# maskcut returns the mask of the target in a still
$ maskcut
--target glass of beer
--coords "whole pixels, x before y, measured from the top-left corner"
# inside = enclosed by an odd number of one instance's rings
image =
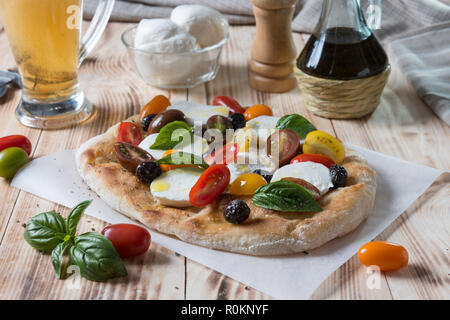
[[[23,124],[30,127],[49,129],[65,127],[86,120],[92,112],[92,106],[79,88],[78,79],[78,69],[81,63],[98,41],[107,23],[114,5],[114,0],[100,0],[96,11],[86,32],[81,37],[81,32],[83,0],[0,0],[0,17],[7,34],[9,42],[23,82],[23,92],[21,100],[16,110],[16,117]]]

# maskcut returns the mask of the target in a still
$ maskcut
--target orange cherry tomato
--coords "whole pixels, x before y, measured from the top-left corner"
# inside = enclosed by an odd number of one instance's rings
[[[175,169],[174,166],[175,165],[160,164],[160,166],[161,170],[165,172],[170,170]],[[170,150],[165,151],[162,157],[163,158],[177,151],[177,150],[172,149]]]
[[[290,161],[290,165],[291,164],[299,162],[308,162],[308,161],[322,164],[327,167],[329,168],[336,163],[330,158],[326,156],[319,154],[302,154],[297,156],[296,156]]]
[[[193,164],[184,164],[174,165],[164,164],[160,164],[160,167],[163,172],[164,172],[179,168],[192,167],[197,167],[197,165]],[[165,151],[162,157],[163,158],[175,152],[180,152],[177,150],[171,149],[166,151]]]
[[[151,114],[157,114],[167,109],[167,107],[171,105],[171,104],[168,98],[162,95],[157,95],[144,106],[141,111],[139,117],[142,122],[142,119]]]
[[[175,152],[179,152],[177,151],[179,150],[172,149],[168,150],[164,152],[162,157],[164,158],[165,157]]]
[[[265,105],[259,104],[252,106],[245,111],[244,114],[246,121],[248,121],[257,117],[265,115],[270,116],[274,115],[271,109],[271,108]]]
[[[229,193],[233,195],[253,195],[257,189],[263,185],[267,184],[267,182],[261,175],[254,173],[246,173],[242,174],[233,181],[230,187]]]
[[[364,265],[368,266],[375,265],[379,267],[381,271],[391,271],[399,269],[407,266],[408,262],[408,252],[403,246],[383,241],[374,241],[368,243],[364,245],[359,249],[358,256],[360,260]]]
[[[230,172],[228,168],[225,164],[218,164],[211,166],[205,170],[190,191],[189,196],[190,203],[194,206],[200,208],[204,207],[211,203],[219,197],[225,190],[228,187],[230,179]]]
[[[123,122],[119,125],[118,132],[118,138],[119,142],[126,142],[130,143],[135,146],[139,145],[142,140],[142,136],[140,128],[135,124],[131,122]]]

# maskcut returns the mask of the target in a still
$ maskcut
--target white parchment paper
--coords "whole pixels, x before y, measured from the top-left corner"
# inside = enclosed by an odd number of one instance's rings
[[[189,244],[169,237],[155,231],[151,231],[153,241],[165,247],[276,298],[283,299],[308,299],[319,285],[334,271],[355,254],[362,245],[372,240],[388,226],[418,198],[438,177],[442,171],[395,158],[355,146],[348,146],[361,154],[377,172],[377,191],[374,209],[367,220],[354,231],[344,237],[336,239],[317,249],[296,255],[279,257],[256,257],[218,251]],[[76,169],[74,150],[59,152],[36,159],[23,168],[12,181],[12,185],[40,197],[68,207],[72,207],[83,200],[94,199],[92,204],[85,213],[110,223],[136,223],[112,209],[92,192],[82,180]]]

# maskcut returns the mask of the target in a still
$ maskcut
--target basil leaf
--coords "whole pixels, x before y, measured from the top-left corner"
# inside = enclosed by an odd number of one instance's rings
[[[254,194],[252,200],[255,205],[261,207],[278,211],[287,212],[315,212],[323,210],[306,189],[299,185],[290,181],[281,180],[264,185],[257,189]]]
[[[298,134],[300,139],[304,139],[308,133],[312,131],[317,130],[307,119],[302,116],[298,114],[293,114],[287,115],[279,119],[276,125],[276,129],[289,129],[294,130]]]
[[[191,129],[187,123],[182,121],[174,121],[165,125],[160,131],[155,141],[150,148],[151,149],[162,150],[166,150],[171,149],[181,142],[188,133],[192,138],[192,133]],[[178,135],[176,130],[179,130]]]
[[[89,232],[76,237],[75,238],[74,243],[70,249],[70,256],[72,263],[79,267],[81,276],[93,281],[104,281],[113,278],[127,276],[127,271],[122,260],[112,244],[107,238],[99,233],[93,232]]]
[[[202,168],[207,169],[209,166],[204,160],[202,157],[189,153],[185,152],[175,152],[157,161],[158,164],[177,165],[187,165],[192,164],[197,165]]]
[[[63,264],[63,258],[64,254],[69,247],[70,247],[71,243],[70,241],[66,241],[59,243],[53,250],[51,254],[51,258],[52,262],[56,275],[58,279],[65,279],[67,276],[66,269],[67,271],[68,264]]]
[[[66,224],[62,216],[53,211],[51,212],[47,212],[41,213],[35,216],[27,223],[24,238],[33,248],[46,252],[50,252],[61,242],[63,242],[66,235]]]
[[[71,210],[68,216],[66,226],[66,233],[72,236],[74,236],[75,235],[78,224],[85,210],[92,202],[92,200],[88,200],[80,203]]]

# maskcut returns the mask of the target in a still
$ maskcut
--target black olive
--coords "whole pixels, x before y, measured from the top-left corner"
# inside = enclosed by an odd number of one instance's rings
[[[253,173],[261,175],[269,184],[271,180],[273,175],[272,175],[269,173],[261,170],[261,169],[257,169],[253,171]]]
[[[246,121],[244,115],[241,113],[234,113],[229,117],[232,124],[234,130],[245,127],[246,123]]]
[[[239,224],[243,222],[249,217],[250,213],[250,209],[246,203],[242,200],[232,200],[227,206],[224,211],[224,216],[225,220],[231,223],[238,224]]]
[[[157,114],[150,114],[148,115],[142,119],[141,124],[142,128],[146,133],[151,122],[156,115]]]
[[[335,164],[329,168],[330,172],[331,179],[333,184],[333,188],[345,187],[347,181],[347,177],[348,175],[346,169],[342,166]]]
[[[152,162],[148,161],[147,162],[143,162],[138,165],[136,169],[136,175],[138,179],[142,182],[146,183],[150,183],[156,178],[162,174],[162,171],[158,163],[151,161]]]

